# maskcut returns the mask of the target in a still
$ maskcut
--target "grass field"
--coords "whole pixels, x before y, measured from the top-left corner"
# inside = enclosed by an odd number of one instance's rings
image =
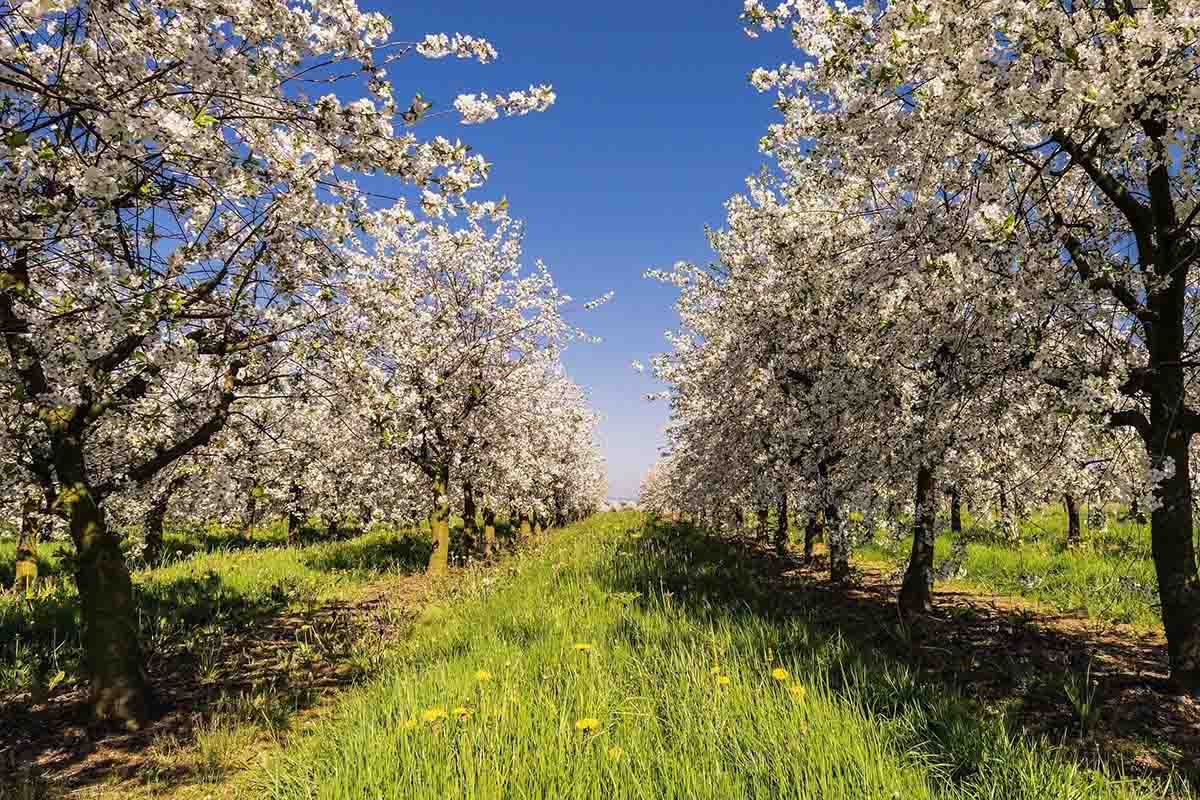
[[[609,513],[561,532],[536,556],[523,558],[492,589],[464,602],[430,608],[379,678],[345,695],[330,717],[293,739],[250,778],[253,794],[277,799],[378,797],[739,798],[1117,798],[1190,796],[1183,787],[1123,779],[1102,769],[1081,767],[1049,742],[1026,742],[1014,734],[1002,708],[981,708],[942,685],[920,682],[907,668],[864,650],[840,635],[819,633],[802,615],[772,616],[770,591],[731,549],[686,529],[644,526],[639,515]]]
[[[357,590],[384,577],[424,569],[430,548],[427,532],[377,529],[352,538],[287,548],[284,529],[279,525],[256,530],[250,544],[218,529],[167,533],[165,565],[133,570],[141,637],[149,653],[164,649],[193,648],[214,637],[229,634],[288,610],[311,610],[333,600],[351,600]],[[43,546],[39,554],[41,580],[33,596],[23,598],[10,591],[0,592],[0,694],[25,691],[51,683],[58,689],[67,689],[80,679],[80,626],[75,585],[69,572],[69,557],[61,552],[62,545]],[[11,586],[15,545],[10,541],[0,543],[0,585]]]
[[[1132,522],[1113,510],[1104,529],[1085,529],[1081,545],[1066,549],[1066,514],[1060,509],[1048,509],[1021,522],[1019,544],[993,540],[990,526],[964,518],[964,530],[968,543],[960,571],[949,585],[1025,597],[1067,611],[1113,622],[1150,626],[1160,625],[1156,579],[1150,553],[1149,525]],[[880,537],[857,550],[854,557],[861,562],[883,562],[898,568],[906,563],[911,545],[911,532],[903,528],[901,538]],[[937,538],[935,553],[939,565],[952,555],[953,545],[949,532]]]

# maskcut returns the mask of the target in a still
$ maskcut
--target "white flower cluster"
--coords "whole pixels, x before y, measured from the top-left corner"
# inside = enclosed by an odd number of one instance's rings
[[[416,47],[418,53],[426,58],[438,59],[453,55],[458,58],[466,59],[472,58],[484,64],[494,61],[498,56],[497,51],[487,40],[457,33],[452,36],[443,33],[427,35]]]
[[[514,91],[505,96],[500,95],[490,96],[486,93],[458,95],[454,103],[455,108],[461,115],[463,124],[476,124],[493,120],[499,117],[502,111],[506,116],[518,116],[547,110],[556,101],[556,96],[551,86],[543,84],[538,86],[531,86],[528,91]]]

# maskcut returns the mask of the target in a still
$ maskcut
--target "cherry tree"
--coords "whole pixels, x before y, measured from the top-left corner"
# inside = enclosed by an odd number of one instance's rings
[[[352,176],[373,173],[424,187],[423,206],[433,210],[484,181],[489,165],[465,145],[439,137],[423,142],[410,129],[430,108],[418,95],[407,108],[397,101],[388,72],[405,55],[494,59],[495,51],[484,39],[436,34],[408,44],[391,40],[391,23],[350,3],[285,2],[202,5],[155,0],[8,3],[0,5],[0,158],[6,166],[0,178],[0,330],[5,346],[0,378],[7,405],[19,410],[4,435],[22,455],[25,477],[68,522],[77,555],[77,577],[95,714],[136,725],[150,714],[129,575],[104,512],[105,500],[126,485],[144,484],[214,438],[242,399],[279,381],[294,348],[306,346],[341,304],[344,262],[339,249],[370,209]],[[466,122],[545,109],[555,98],[547,86],[507,95],[464,95],[455,102]]]
[[[980,224],[963,236],[971,257],[987,263],[999,250],[1010,254],[1006,269],[1031,297],[1039,297],[1058,320],[1074,322],[1088,346],[1045,353],[1039,340],[1030,342],[1030,370],[1115,426],[1130,427],[1142,440],[1153,478],[1152,542],[1173,677],[1181,687],[1200,687],[1200,588],[1194,550],[1189,445],[1196,426],[1192,400],[1193,266],[1197,257],[1196,132],[1200,112],[1195,45],[1200,17],[1190,2],[1053,4],[984,2],[967,13],[936,2],[850,8],[817,0],[781,3],[773,8],[747,1],[744,16],[754,30],[787,26],[803,61],[754,73],[760,88],[778,87],[784,121],[772,127],[763,144],[787,163],[835,162],[866,180],[886,174],[904,176],[892,199],[939,199],[959,215],[973,214]]]

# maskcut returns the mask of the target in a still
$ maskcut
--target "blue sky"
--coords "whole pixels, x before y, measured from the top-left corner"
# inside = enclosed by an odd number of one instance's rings
[[[581,301],[614,290],[614,301],[577,319],[603,343],[575,345],[565,358],[569,374],[586,389],[603,418],[601,433],[613,496],[633,495],[655,457],[667,411],[663,404],[646,402],[642,395],[659,387],[629,365],[665,348],[663,333],[675,325],[672,290],[641,277],[646,268],[668,266],[678,260],[710,261],[704,226],[722,224],[722,205],[764,161],[756,144],[776,115],[771,94],[758,94],[746,80],[756,66],[774,66],[793,57],[785,34],[748,39],[739,23],[740,0],[613,1],[603,3],[461,0],[412,6],[386,0],[360,0],[365,9],[382,11],[392,19],[399,39],[416,39],[433,32],[459,32],[488,37],[501,56],[488,66],[458,61],[403,61],[392,70],[398,94],[419,92],[444,111],[459,92],[505,92],[542,82],[553,84],[559,100],[548,113],[475,126],[452,126],[435,118],[424,132],[461,137],[495,165],[483,196],[508,196],[513,214],[526,221],[526,260],[544,259],[562,289]]]

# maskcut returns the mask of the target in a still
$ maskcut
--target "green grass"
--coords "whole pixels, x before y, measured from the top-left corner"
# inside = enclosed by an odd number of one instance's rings
[[[1017,800],[1024,798],[1136,798],[1166,796],[1167,787],[1080,766],[1047,742],[1026,742],[1011,732],[1003,711],[983,709],[941,685],[920,683],[907,668],[807,623],[801,614],[772,614],[776,599],[735,549],[684,528],[646,526],[641,515],[604,514],[558,533],[544,549],[521,556],[501,582],[479,586],[456,604],[432,607],[378,678],[344,696],[331,717],[295,738],[253,777],[255,794],[280,800],[394,797],[633,798],[933,798]],[[580,719],[597,723],[595,732],[577,730]],[[777,667],[790,674],[783,682],[771,677]],[[455,708],[466,709],[470,717],[456,720]],[[1172,796],[1192,796],[1177,785]],[[803,687],[802,700],[788,689]]]
[[[257,530],[250,545],[217,528],[167,533],[164,566],[134,569],[133,575],[141,638],[147,652],[164,651],[237,630],[288,610],[311,610],[334,599],[348,599],[363,586],[386,576],[423,570],[431,550],[427,531],[376,529],[353,538],[286,547],[285,529],[278,525]],[[57,544],[40,548],[40,583],[32,595],[24,598],[11,591],[0,591],[0,694],[25,691],[51,683],[66,688],[82,679],[78,597],[67,567],[70,559]],[[15,544],[0,541],[0,559],[9,573],[0,575],[4,589],[11,585]]]
[[[1026,597],[1058,609],[1112,622],[1151,626],[1161,624],[1157,601],[1157,582],[1150,556],[1149,526],[1125,520],[1110,512],[1106,529],[1085,529],[1081,546],[1066,549],[1066,514],[1060,509],[1048,509],[1021,522],[1019,544],[994,540],[986,524],[975,524],[968,516],[963,523],[968,542],[962,572],[954,582],[961,587]],[[881,561],[898,566],[905,564],[911,545],[907,528],[899,538],[880,537],[856,551],[856,558],[865,561]],[[938,564],[948,557],[953,546],[948,532],[938,536],[934,554]]]

